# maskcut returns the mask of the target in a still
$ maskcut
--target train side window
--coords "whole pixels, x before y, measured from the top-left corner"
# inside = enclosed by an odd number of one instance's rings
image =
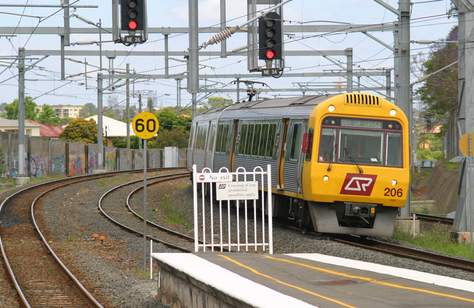
[[[401,134],[399,133],[387,133],[387,139],[386,160],[386,164],[387,166],[398,167],[402,167],[402,141]]]
[[[319,154],[319,161],[324,162],[333,162],[335,161],[336,151],[336,130],[331,128],[323,128],[322,130],[320,143]]]
[[[256,124],[255,127],[255,133],[253,143],[253,147],[251,155],[258,155],[259,143],[260,145],[261,131],[262,125],[260,124]]]
[[[216,144],[216,152],[225,153],[227,150],[228,138],[229,124],[219,124],[218,128]]]
[[[293,123],[292,134],[292,138],[290,146],[289,156],[289,160],[296,160],[298,159],[299,151],[301,148],[301,123],[295,123],[294,125]]]
[[[264,156],[273,157],[274,150],[275,146],[276,132],[277,128],[276,124],[270,124],[269,129],[268,138],[268,142],[266,148],[266,155]]]
[[[262,127],[260,140],[259,145],[259,151],[258,155],[261,156],[266,156],[266,152],[265,150],[267,145],[266,145],[268,141],[268,133],[269,125],[267,124],[263,124]]]
[[[314,131],[311,127],[308,131],[307,135],[306,133],[306,138],[304,146],[304,150],[306,153],[306,158],[305,156],[306,161],[311,161],[312,157],[313,139],[314,135]]]
[[[250,155],[251,153],[251,152],[253,144],[254,133],[255,129],[255,125],[253,124],[249,124],[248,127],[247,138],[246,142],[245,153],[243,154]]]
[[[245,154],[245,149],[247,137],[248,125],[246,124],[242,124],[240,132],[239,149],[239,154]]]

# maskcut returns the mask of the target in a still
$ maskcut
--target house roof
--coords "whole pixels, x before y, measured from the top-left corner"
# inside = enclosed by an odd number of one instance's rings
[[[126,137],[127,135],[127,125],[125,122],[119,121],[109,117],[103,116],[103,127],[104,135],[107,137]],[[98,115],[94,115],[89,117],[85,118],[86,120],[90,120],[93,119],[97,124],[98,120]],[[130,134],[131,136],[135,136],[135,135],[132,129],[132,125],[130,123]]]
[[[59,138],[62,133],[63,133],[64,129],[65,128],[61,126],[47,125],[38,122],[32,121],[31,122],[40,126],[40,136],[43,137],[55,138]]]
[[[13,120],[2,118],[0,118],[0,128],[18,128],[19,124],[19,121],[17,120]],[[39,123],[33,122],[35,121],[26,120],[25,123],[25,127],[30,128],[35,128],[40,127]]]

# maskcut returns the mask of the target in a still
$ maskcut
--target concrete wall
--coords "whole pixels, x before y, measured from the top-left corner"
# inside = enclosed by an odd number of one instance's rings
[[[114,171],[118,170],[117,167],[117,149],[115,148],[110,147],[106,147],[104,148],[105,162],[105,169],[108,171]]]
[[[87,165],[89,174],[92,174],[94,170],[98,170],[99,168],[99,146],[96,144],[90,144],[87,146],[87,150],[88,156],[87,154],[88,163]]]
[[[29,144],[30,150],[28,154],[29,156],[29,175],[32,177],[41,177],[49,175],[49,140],[47,139],[36,137],[30,137],[29,140]]]
[[[37,137],[26,136],[25,146],[26,150],[25,165],[28,176],[35,177],[66,175],[73,176],[89,174],[95,170],[99,169],[99,149],[96,144],[68,143],[61,140]],[[142,169],[144,161],[143,150],[131,149],[118,149],[110,147],[104,147],[104,163],[106,171],[113,171],[137,169]],[[0,174],[1,177],[16,177],[18,172],[18,141],[17,134],[10,132],[0,132],[0,151],[3,155],[3,159],[0,162],[4,169]],[[163,168],[163,150],[159,149],[148,149],[148,168]],[[182,167],[186,166],[186,149],[180,149],[178,152],[178,166]]]
[[[69,143],[69,148],[68,171],[68,175],[71,176],[75,176],[84,175],[85,173],[85,145],[81,143]]]
[[[66,172],[66,143],[61,140],[50,140],[50,164],[49,173],[52,175],[64,175]]]

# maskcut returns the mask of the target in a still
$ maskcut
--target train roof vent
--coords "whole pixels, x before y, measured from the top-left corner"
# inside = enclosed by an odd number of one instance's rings
[[[380,107],[380,98],[376,96],[367,94],[362,94],[358,93],[356,94],[346,94],[346,98],[345,102],[346,104],[359,105],[371,106],[376,107]]]

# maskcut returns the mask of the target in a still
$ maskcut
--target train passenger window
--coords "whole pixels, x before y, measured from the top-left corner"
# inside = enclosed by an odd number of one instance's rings
[[[269,126],[268,141],[266,147],[266,151],[265,156],[269,157],[273,157],[275,145],[276,133],[277,129],[277,125],[275,124],[270,124]]]
[[[333,162],[335,161],[336,153],[336,129],[328,128],[323,128],[322,131],[320,143],[319,154],[319,161],[324,162]],[[311,152],[311,149],[309,149],[309,152]]]
[[[293,124],[292,135],[291,146],[290,144],[289,159],[292,160],[297,160],[301,149],[301,130],[302,124],[298,123],[294,123],[296,124]]]
[[[258,155],[258,150],[260,143],[261,132],[262,124],[256,124],[255,127],[255,133],[253,143],[253,148],[251,154],[252,155]]]
[[[401,134],[399,133],[387,133],[387,140],[386,165],[389,166],[398,167],[402,167],[402,141]]]
[[[243,124],[241,127],[240,133],[239,148],[239,154],[245,154],[245,149],[247,137],[248,126],[247,124]]]
[[[254,124],[250,124],[249,126],[248,124],[248,129],[246,143],[245,154],[250,155],[252,151],[253,141],[255,133],[255,126]]]
[[[219,124],[218,128],[216,144],[216,152],[224,153],[227,152],[228,138],[229,128],[229,124]]]
[[[258,155],[261,156],[266,156],[266,148],[268,141],[268,136],[269,124],[263,124],[262,127],[260,140],[259,145],[259,150]]]
[[[195,148],[198,149],[204,150],[206,139],[207,130],[208,126],[207,124],[203,124],[205,125],[200,125],[197,127],[196,140],[195,144]]]
[[[382,165],[383,163],[382,155],[383,137],[383,132],[379,131],[353,130],[347,129],[340,129],[340,137],[339,160],[345,162],[356,164],[356,163],[369,164],[375,164]]]

